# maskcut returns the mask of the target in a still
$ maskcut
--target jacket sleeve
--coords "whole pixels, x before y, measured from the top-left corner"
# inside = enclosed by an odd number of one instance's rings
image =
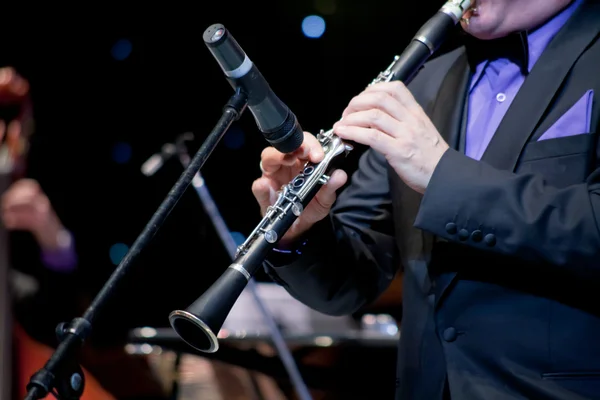
[[[547,263],[566,268],[583,276],[600,273],[600,234],[598,227],[600,212],[600,169],[591,174],[585,183],[559,188],[551,186],[540,175],[502,171],[485,163],[474,160],[453,150],[447,150],[436,168],[422,201],[415,223],[416,227],[451,241],[464,243],[469,246],[493,251],[537,263]]]
[[[292,296],[315,310],[331,315],[344,315],[349,314],[375,299],[387,288],[394,277],[398,267],[391,212],[391,203],[387,171],[387,163],[384,157],[371,150],[367,150],[361,157],[358,170],[353,174],[350,184],[340,195],[329,217],[319,223],[312,228],[301,251],[302,255],[288,256],[274,255],[267,259],[266,271],[275,281],[283,285]]]

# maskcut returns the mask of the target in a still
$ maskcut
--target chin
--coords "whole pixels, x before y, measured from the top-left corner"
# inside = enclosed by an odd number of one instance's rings
[[[484,40],[491,40],[508,35],[506,34],[497,32],[488,28],[484,26],[480,27],[475,27],[471,24],[472,25],[468,27],[463,25],[463,29],[469,34],[479,39]]]

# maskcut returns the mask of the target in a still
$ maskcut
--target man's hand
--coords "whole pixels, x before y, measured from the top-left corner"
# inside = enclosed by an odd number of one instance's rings
[[[293,153],[284,154],[271,147],[266,148],[261,155],[261,164],[262,176],[253,182],[252,191],[259,205],[263,216],[270,205],[274,204],[277,198],[277,192],[283,185],[287,185],[302,169],[303,165],[308,161],[315,163],[321,162],[324,157],[322,146],[312,134],[305,132],[302,146]],[[348,175],[342,170],[335,170],[329,180],[319,191],[280,241],[278,245],[283,246],[298,239],[313,225],[327,216],[336,198],[336,191],[345,184]]]
[[[27,179],[22,179],[15,182],[1,197],[1,214],[2,220],[7,229],[14,230],[22,230],[31,232],[35,237],[41,247],[46,250],[55,250],[59,248],[66,247],[65,241],[70,240],[70,236],[63,226],[51,205],[50,201],[39,185],[35,180]]]
[[[419,193],[424,193],[439,161],[449,147],[407,88],[401,82],[377,83],[369,87],[351,101],[342,116],[342,120],[336,123],[333,128],[336,135],[342,138],[369,146],[386,157],[388,162],[404,182]]]

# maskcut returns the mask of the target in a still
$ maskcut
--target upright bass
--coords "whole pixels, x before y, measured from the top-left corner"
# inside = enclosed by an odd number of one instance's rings
[[[9,278],[8,234],[4,224],[0,221],[0,399],[9,399],[13,398],[13,394],[12,330],[12,311]],[[4,193],[12,181],[12,162],[6,153],[6,147],[0,148],[0,194]]]

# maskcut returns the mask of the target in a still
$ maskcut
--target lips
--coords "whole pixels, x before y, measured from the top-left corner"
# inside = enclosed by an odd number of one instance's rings
[[[474,16],[477,16],[477,1],[475,0],[471,5],[469,9],[467,10],[463,16],[464,19],[468,19]]]

